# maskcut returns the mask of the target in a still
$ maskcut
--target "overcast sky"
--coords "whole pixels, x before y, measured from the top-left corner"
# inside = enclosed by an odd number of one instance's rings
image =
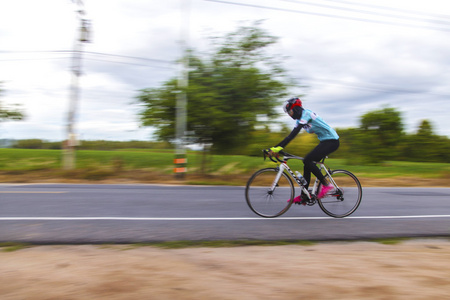
[[[304,106],[317,112],[333,127],[356,127],[362,114],[389,105],[402,113],[406,131],[414,133],[423,118],[431,121],[437,134],[450,136],[450,2],[445,0],[369,0],[363,1],[299,0],[84,0],[85,18],[92,22],[92,42],[83,46],[82,75],[79,83],[80,95],[76,118],[76,131],[83,140],[149,140],[152,130],[148,128],[140,128],[137,116],[138,106],[134,100],[140,89],[158,86],[167,79],[177,76],[180,67],[174,63],[181,54],[181,36],[198,52],[209,50],[208,36],[220,36],[235,30],[240,25],[263,19],[262,27],[280,40],[270,49],[273,54],[285,56],[284,64],[291,77],[298,79],[298,88],[292,89],[292,95],[303,94]],[[16,0],[12,1],[0,1],[0,87],[3,91],[0,100],[4,104],[20,104],[27,117],[25,121],[0,123],[0,138],[26,139],[35,138],[56,141],[65,139],[71,77],[71,57],[79,22],[76,12],[79,6],[70,0]],[[287,122],[291,122],[287,116],[282,118]]]

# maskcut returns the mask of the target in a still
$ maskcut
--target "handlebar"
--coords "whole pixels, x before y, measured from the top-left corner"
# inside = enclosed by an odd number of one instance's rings
[[[263,152],[264,160],[266,160],[267,156],[272,162],[277,163],[281,163],[285,162],[290,159],[294,159],[303,160],[305,158],[294,155],[293,155],[282,150],[277,153],[283,155],[283,159],[280,159],[279,156],[270,155],[270,150],[268,149],[264,149]],[[320,160],[320,163],[324,163],[325,159],[329,157],[327,155]],[[319,163],[319,161],[313,161],[313,163]]]
[[[279,156],[271,155],[269,149],[264,149],[263,152],[264,160],[268,157],[271,161],[276,163],[280,162],[281,163],[286,161],[290,159],[296,159],[303,160],[303,157],[296,156],[288,153],[282,150],[277,153],[281,154],[283,157],[283,159],[280,159]]]
[[[267,157],[272,161],[276,163],[278,162],[276,161],[280,162],[284,162],[281,160],[280,160],[278,156],[275,156],[270,155],[270,153],[268,149],[264,149],[263,152],[264,159],[265,161]],[[278,153],[282,154],[285,152],[281,151]],[[276,158],[274,160],[273,156],[274,157]]]

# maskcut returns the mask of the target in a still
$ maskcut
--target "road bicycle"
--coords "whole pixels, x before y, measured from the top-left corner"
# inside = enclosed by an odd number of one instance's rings
[[[348,171],[340,169],[336,170],[331,170],[325,163],[325,157],[319,162],[315,162],[325,177],[335,188],[324,197],[318,200],[317,196],[321,188],[321,184],[317,177],[311,190],[305,188],[306,181],[298,171],[295,175],[288,165],[288,161],[293,159],[298,160],[303,160],[303,157],[296,156],[283,151],[278,152],[282,155],[282,159],[277,156],[271,156],[268,150],[263,150],[264,160],[268,158],[279,165],[275,168],[264,168],[254,173],[247,182],[245,193],[247,204],[253,212],[262,217],[271,218],[280,216],[289,210],[294,201],[295,191],[293,181],[295,181],[303,192],[301,204],[311,206],[318,203],[323,212],[332,217],[341,218],[351,215],[357,209],[361,202],[362,196],[362,190],[360,182],[355,175]]]

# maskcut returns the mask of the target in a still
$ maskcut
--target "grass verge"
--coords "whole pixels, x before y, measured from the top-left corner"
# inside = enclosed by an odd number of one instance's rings
[[[20,250],[31,247],[31,245],[26,243],[10,242],[4,242],[0,243],[0,250],[4,252],[11,252]]]
[[[199,185],[245,185],[248,179],[255,171],[264,167],[276,167],[271,161],[263,161],[261,157],[254,157],[234,155],[211,155],[207,168],[201,165],[202,152],[188,152],[188,173],[184,181],[175,180],[173,174],[173,152],[165,150],[151,150],[91,151],[83,150],[77,151],[77,166],[74,170],[66,171],[62,170],[61,161],[62,154],[60,150],[1,149],[0,150],[0,182],[35,183],[45,182],[66,183],[87,183],[91,182],[106,183],[169,183]],[[328,159],[327,163],[331,169],[345,169],[350,171],[358,177],[364,187],[375,186],[450,186],[450,164],[446,163],[387,162],[376,165],[361,165],[349,164],[346,159]],[[293,161],[289,164],[293,170],[303,170],[303,165],[301,161]]]
[[[315,242],[305,240],[291,241],[286,241],[282,240],[278,241],[251,240],[217,240],[215,241],[169,241],[163,242],[141,243],[132,244],[126,249],[131,249],[148,246],[169,249],[196,248],[218,248],[225,247],[227,248],[232,247],[255,246],[274,246],[291,245],[295,245],[310,246],[315,244]]]

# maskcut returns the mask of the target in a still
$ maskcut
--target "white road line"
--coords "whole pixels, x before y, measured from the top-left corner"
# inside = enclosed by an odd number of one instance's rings
[[[187,217],[183,218],[169,217],[0,217],[0,221],[30,221],[28,220],[37,221],[67,221],[112,220],[135,221],[224,221],[247,220],[251,221],[258,220],[322,220],[326,219],[331,220],[336,220],[335,218],[329,217],[285,217],[273,218],[251,217]],[[347,217],[343,219],[400,219],[435,218],[450,218],[450,215],[417,215],[413,216],[363,216]]]
[[[68,192],[62,191],[0,191],[0,193],[7,194],[57,194],[66,193]]]

